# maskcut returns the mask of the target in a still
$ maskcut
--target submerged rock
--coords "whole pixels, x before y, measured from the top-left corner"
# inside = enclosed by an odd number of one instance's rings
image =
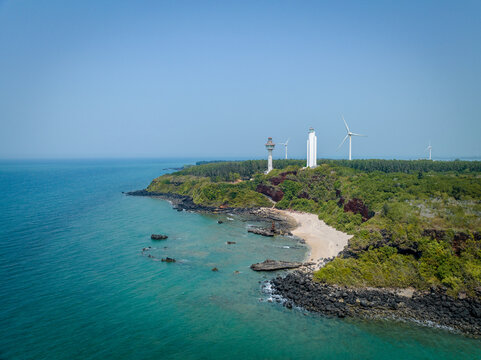
[[[166,258],[162,258],[161,261],[163,262],[167,262],[172,263],[177,261],[173,258],[167,257]]]
[[[168,236],[167,235],[157,234],[152,234],[151,237],[152,240],[163,240],[168,238]]]
[[[218,272],[218,268],[217,267],[213,267],[215,268],[212,268],[213,273],[214,272]]]
[[[236,244],[236,242],[232,241],[227,241],[227,244]]]
[[[261,263],[251,264],[250,268],[255,271],[272,271],[286,269],[291,269],[298,268],[304,265],[300,262],[294,262],[280,261],[268,259]]]

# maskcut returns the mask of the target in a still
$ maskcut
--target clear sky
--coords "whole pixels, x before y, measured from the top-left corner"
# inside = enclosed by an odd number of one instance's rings
[[[481,156],[481,1],[129,1],[0,0],[0,158],[158,157],[257,158],[266,156],[264,144],[269,135],[278,143],[290,137],[289,152],[295,158],[305,157],[308,127],[314,126],[318,137],[318,157],[347,157],[347,146],[335,151],[345,134],[341,113],[354,131],[369,137],[353,139],[353,157],[419,158],[431,140],[434,158]],[[279,145],[274,152],[275,158],[283,155],[283,149]]]

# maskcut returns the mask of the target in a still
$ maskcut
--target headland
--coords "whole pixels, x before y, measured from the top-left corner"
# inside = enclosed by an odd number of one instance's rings
[[[414,321],[448,328],[475,336],[481,336],[481,213],[479,209],[481,196],[481,163],[460,161],[447,162],[370,160],[340,161],[324,160],[315,169],[303,169],[301,161],[291,160],[274,160],[274,170],[264,175],[265,161],[224,162],[207,163],[155,178],[148,188],[128,195],[157,196],[170,201],[176,210],[238,213],[264,222],[266,235],[281,235],[292,234],[305,241],[310,248],[310,254],[305,258],[312,266],[272,280],[274,292],[283,298],[284,305],[290,308],[297,306],[329,316],[375,318],[394,318]]]

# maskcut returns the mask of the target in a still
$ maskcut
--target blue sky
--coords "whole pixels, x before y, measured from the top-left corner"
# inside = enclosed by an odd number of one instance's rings
[[[265,156],[264,143],[269,135],[278,143],[290,138],[289,154],[298,158],[305,157],[307,130],[312,125],[318,135],[318,157],[347,157],[347,146],[335,151],[345,134],[341,112],[354,131],[369,137],[353,139],[353,157],[419,158],[431,140],[434,158],[481,156],[481,1],[163,1],[0,1],[0,158],[158,157],[257,158]],[[274,152],[276,158],[283,155],[280,145]]]

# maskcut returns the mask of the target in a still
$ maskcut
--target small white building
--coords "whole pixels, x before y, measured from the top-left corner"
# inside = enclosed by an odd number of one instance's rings
[[[315,168],[317,165],[317,137],[316,137],[314,129],[311,127],[309,130],[307,144],[307,162],[306,167]]]
[[[272,137],[268,137],[268,140],[266,144],[265,145],[268,152],[268,168],[266,172],[266,174],[273,170],[272,156],[272,152],[275,146],[275,145],[272,140]]]

